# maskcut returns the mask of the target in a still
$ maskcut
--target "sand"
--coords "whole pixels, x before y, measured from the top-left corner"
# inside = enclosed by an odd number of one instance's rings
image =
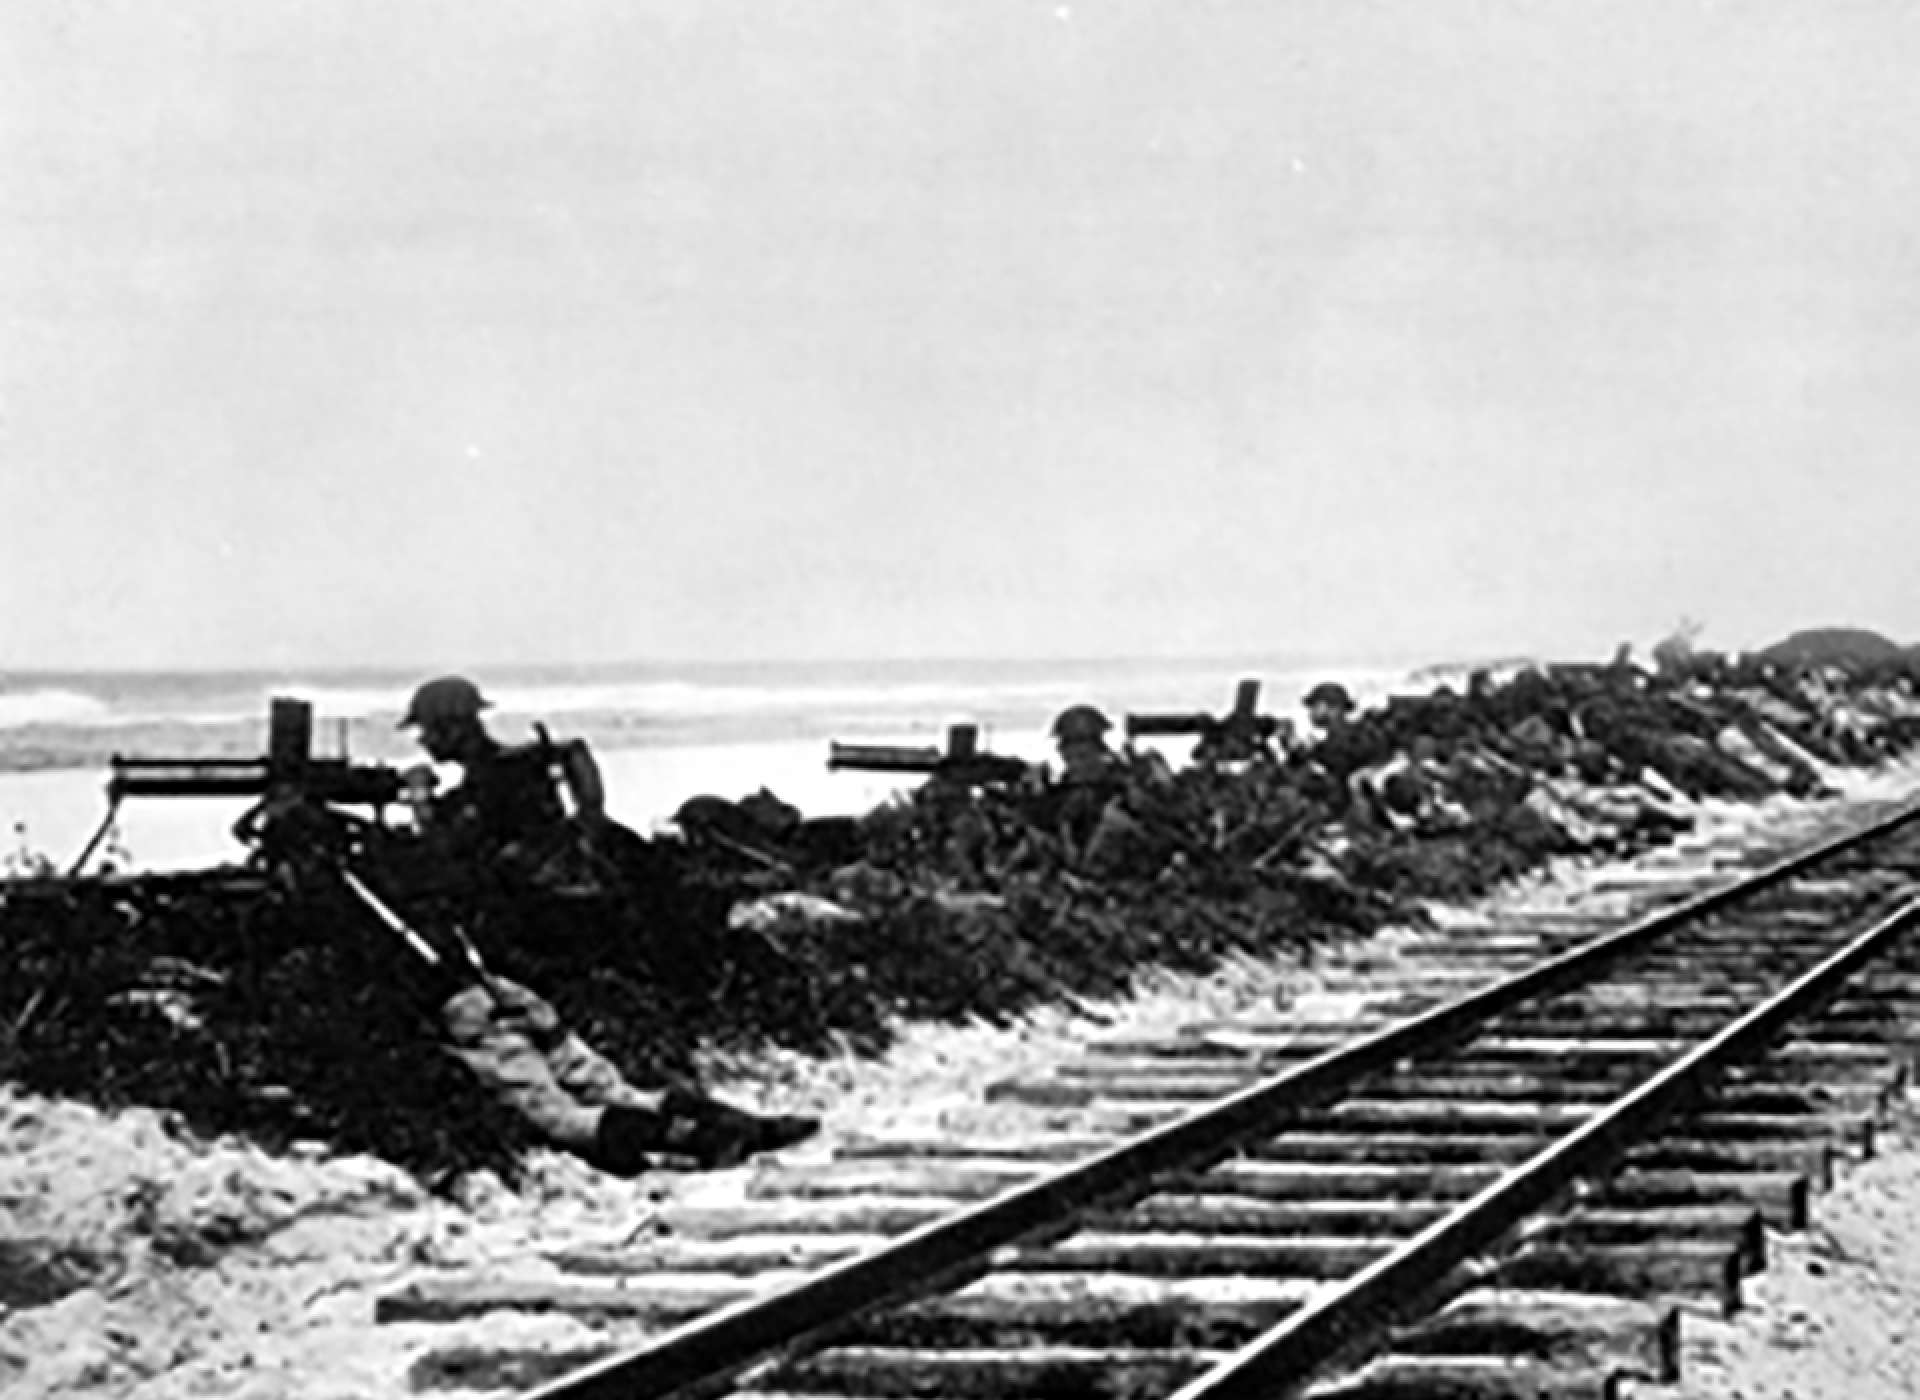
[[[1770,1234],[1767,1271],[1745,1283],[1746,1308],[1731,1321],[1691,1311],[1682,1320],[1682,1384],[1670,1387],[1640,1385],[1627,1392],[1643,1400],[1912,1400],[1920,1393],[1920,1101],[1911,1097],[1883,1141],[1883,1155],[1853,1168],[1835,1190],[1815,1201],[1813,1227],[1799,1235]]]

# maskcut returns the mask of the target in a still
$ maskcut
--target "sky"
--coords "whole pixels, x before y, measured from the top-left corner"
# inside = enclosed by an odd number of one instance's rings
[[[1399,0],[816,0],[329,0],[8,0],[0,26],[0,669],[1112,655],[1601,655],[1696,619],[1706,644],[1756,646],[1800,626],[1849,622],[1920,640],[1920,9],[1903,3]]]

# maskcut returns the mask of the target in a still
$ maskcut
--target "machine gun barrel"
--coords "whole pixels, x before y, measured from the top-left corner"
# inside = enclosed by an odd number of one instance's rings
[[[116,754],[110,761],[109,798],[116,800],[125,797],[247,797],[264,795],[271,781],[271,771],[265,760],[209,760],[127,758]]]
[[[332,804],[382,806],[398,801],[403,783],[397,771],[384,765],[354,764],[341,760],[313,760],[295,772],[281,772],[265,760],[213,760],[116,757],[112,757],[108,791],[111,801],[129,797],[261,797],[281,783],[291,783],[316,800]]]
[[[849,770],[922,773],[943,781],[971,786],[1018,782],[1028,771],[1026,763],[1018,758],[979,750],[977,726],[968,724],[950,726],[946,750],[928,746],[911,747],[830,742],[828,770]]]
[[[1124,729],[1128,738],[1176,735],[1203,734],[1216,726],[1217,720],[1202,711],[1193,713],[1129,714],[1125,717]]]
[[[829,770],[932,773],[937,770],[945,757],[939,749],[932,747],[909,747],[882,745],[849,744],[831,741],[828,762]]]

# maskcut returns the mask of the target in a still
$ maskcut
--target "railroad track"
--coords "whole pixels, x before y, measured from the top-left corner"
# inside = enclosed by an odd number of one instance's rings
[[[842,1143],[833,1161],[763,1170],[746,1205],[673,1212],[656,1239],[557,1258],[569,1281],[522,1286],[483,1278],[417,1284],[385,1299],[381,1316],[401,1321],[515,1306],[615,1319],[640,1340],[623,1348],[561,1355],[444,1349],[415,1366],[415,1388],[528,1386],[539,1400],[668,1395],[1149,1397],[1577,1397],[1614,1395],[1622,1377],[1674,1378],[1680,1299],[1732,1312],[1745,1277],[1764,1265],[1765,1225],[1798,1228],[1839,1161],[1871,1153],[1878,1115],[1906,1082],[1920,978],[1920,808],[1908,808],[1608,933],[1573,921],[1445,938],[1411,950],[1431,1004],[1398,1017],[1319,1026],[1284,1017],[1191,1026],[1173,1038],[1095,1041],[1077,1061],[993,1088],[997,1096],[1070,1110],[1074,1131],[976,1141],[887,1138]]]

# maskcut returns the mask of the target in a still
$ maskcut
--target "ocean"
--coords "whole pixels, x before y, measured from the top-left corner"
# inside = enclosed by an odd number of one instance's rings
[[[472,673],[490,699],[489,728],[506,743],[530,739],[537,722],[558,738],[586,738],[601,761],[612,814],[642,830],[655,829],[695,794],[740,797],[764,786],[811,815],[864,811],[899,789],[899,776],[828,771],[829,741],[939,745],[951,723],[974,723],[984,748],[1037,761],[1050,756],[1050,718],[1071,703],[1092,702],[1118,723],[1128,712],[1225,712],[1242,677],[1261,680],[1263,711],[1298,718],[1300,694],[1320,679],[1340,679],[1364,703],[1398,689],[1427,690],[1458,667],[1376,662],[1321,662],[1285,656],[1218,660],[819,662],[642,664],[588,667],[494,667]],[[12,831],[15,864],[24,849],[63,864],[99,823],[111,756],[246,757],[263,752],[270,698],[291,695],[313,704],[317,754],[407,765],[424,757],[397,721],[421,673],[375,667],[300,671],[22,672],[0,674],[0,817]],[[237,856],[226,830],[240,808],[218,799],[128,802],[119,831],[130,864],[175,867]],[[1175,740],[1169,754],[1183,758],[1187,743]]]

